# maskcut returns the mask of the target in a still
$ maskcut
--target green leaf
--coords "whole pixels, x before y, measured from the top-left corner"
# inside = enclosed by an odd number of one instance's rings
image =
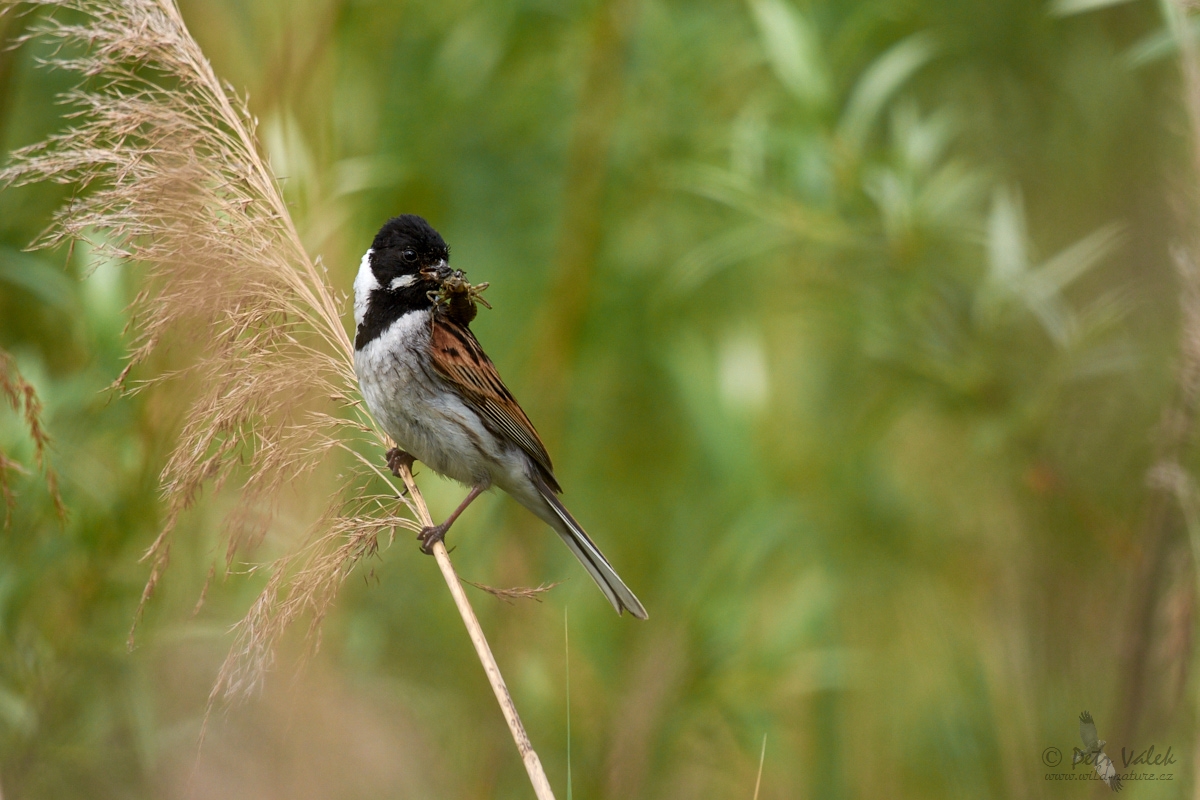
[[[1125,53],[1123,58],[1129,68],[1134,69],[1140,68],[1167,58],[1175,57],[1179,51],[1179,43],[1174,31],[1168,28],[1163,28],[1138,40]],[[1200,17],[1187,20],[1187,29],[1194,42],[1200,38]]]
[[[1060,294],[1065,288],[1099,263],[1116,249],[1124,239],[1124,226],[1118,223],[1109,223],[1094,231],[1066,248],[1048,260],[1029,275],[1029,290],[1036,298],[1047,298]]]
[[[878,58],[867,68],[854,86],[838,127],[839,136],[856,154],[860,152],[872,126],[895,93],[922,67],[930,61],[937,52],[937,44],[930,34],[918,33],[899,42]]]
[[[1094,11],[1099,9],[1128,3],[1133,0],[1053,0],[1048,7],[1048,12],[1053,16],[1064,17]]]
[[[783,0],[751,0],[751,5],[770,64],[780,81],[799,99],[809,105],[820,105],[829,95],[829,82],[816,34],[807,20],[796,10]]]
[[[0,283],[6,283],[29,292],[45,303],[55,307],[65,307],[70,305],[74,298],[75,287],[70,278],[42,258],[8,247],[0,245]]]

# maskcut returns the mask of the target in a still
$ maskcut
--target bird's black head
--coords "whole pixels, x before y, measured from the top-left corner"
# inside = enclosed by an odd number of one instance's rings
[[[381,334],[396,320],[408,312],[432,308],[429,292],[438,290],[451,271],[448,265],[449,249],[444,240],[424,218],[407,214],[390,219],[376,235],[371,248],[364,257],[355,284],[356,350]]]
[[[388,287],[399,278],[410,276],[439,283],[439,270],[448,274],[449,249],[442,238],[424,218],[414,215],[402,215],[388,220],[376,235],[372,245],[371,267],[379,284],[384,287]]]

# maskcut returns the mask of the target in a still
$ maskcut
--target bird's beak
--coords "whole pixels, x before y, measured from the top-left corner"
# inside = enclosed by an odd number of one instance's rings
[[[425,277],[441,283],[451,276],[452,271],[444,258],[436,264],[421,271]]]

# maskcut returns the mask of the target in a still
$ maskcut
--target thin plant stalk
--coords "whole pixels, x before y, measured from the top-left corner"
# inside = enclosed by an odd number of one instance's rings
[[[566,718],[566,749],[567,765],[566,769],[567,791],[567,800],[572,800],[571,743],[570,682],[569,639],[569,620],[568,609],[564,606],[564,638],[565,672]]]
[[[439,541],[433,547],[433,554],[457,607],[507,723],[538,800],[554,800],[554,795],[539,758],[528,737],[500,670],[472,607],[469,602],[443,542]],[[400,474],[411,499],[410,504],[424,527],[434,524],[427,507],[416,485],[409,466],[401,465]]]
[[[767,740],[767,734],[764,733],[760,754],[760,761],[756,778],[753,800],[758,800],[760,791],[762,774],[765,761],[765,751]]]

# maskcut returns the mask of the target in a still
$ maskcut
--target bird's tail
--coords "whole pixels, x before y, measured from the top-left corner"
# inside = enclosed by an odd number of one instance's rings
[[[554,513],[547,520],[586,569],[619,614],[626,609],[635,617],[643,620],[648,619],[648,614],[638,599],[621,579],[584,530],[563,505],[554,492],[540,476],[535,476],[534,480],[540,493]]]

